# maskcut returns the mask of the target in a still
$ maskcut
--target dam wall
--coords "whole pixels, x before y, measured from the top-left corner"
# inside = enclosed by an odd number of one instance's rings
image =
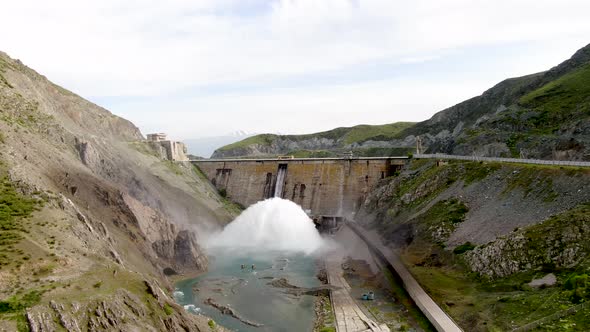
[[[218,190],[225,193],[228,198],[246,207],[270,197],[279,197],[293,201],[313,216],[349,216],[358,210],[368,193],[380,179],[393,175],[403,167],[407,161],[407,157],[372,157],[370,158],[316,158],[286,159],[242,159],[196,160],[190,162],[198,167]],[[281,183],[277,184],[277,178]]]

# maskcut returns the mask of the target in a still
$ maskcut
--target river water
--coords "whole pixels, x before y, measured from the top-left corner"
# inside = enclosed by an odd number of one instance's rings
[[[318,287],[320,283],[316,276],[317,269],[313,257],[300,253],[271,250],[257,252],[224,248],[211,249],[209,271],[204,275],[177,283],[175,295],[177,302],[185,306],[188,311],[210,317],[218,324],[235,331],[286,331],[292,332],[312,331],[315,318],[314,307],[314,296],[297,296],[286,294],[283,289],[276,288],[269,284],[274,278],[287,278],[291,284],[303,287]],[[217,309],[203,302],[209,297],[216,303],[229,306],[240,316],[246,320],[264,325],[260,327],[249,326],[229,315],[224,315]],[[247,268],[241,269],[242,263]]]

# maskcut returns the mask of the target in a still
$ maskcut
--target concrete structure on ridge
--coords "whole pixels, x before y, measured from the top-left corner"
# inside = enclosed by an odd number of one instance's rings
[[[187,149],[184,143],[176,141],[172,141],[167,139],[167,135],[164,133],[154,133],[147,135],[147,140],[151,148],[163,159],[174,161],[188,161],[189,159],[187,155]]]

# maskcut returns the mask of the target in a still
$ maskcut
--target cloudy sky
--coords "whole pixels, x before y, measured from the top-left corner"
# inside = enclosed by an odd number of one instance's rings
[[[590,42],[590,0],[412,0],[129,0],[125,1],[37,0],[20,0],[3,2],[0,14],[0,49],[40,72],[53,81],[134,122],[145,132],[163,131],[179,139],[215,136],[238,130],[260,132],[304,133],[363,123],[376,124],[427,119],[437,111],[479,94],[504,78],[541,71],[559,63]]]

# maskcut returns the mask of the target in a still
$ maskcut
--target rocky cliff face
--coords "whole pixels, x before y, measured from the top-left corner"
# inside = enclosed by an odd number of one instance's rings
[[[0,329],[11,330],[29,328],[40,331],[51,331],[60,329],[106,331],[125,326],[125,330],[176,330],[183,326],[201,331],[203,325],[173,304],[168,295],[152,295],[147,283],[159,282],[165,290],[171,287],[163,271],[192,273],[206,269],[207,260],[199,244],[199,237],[231,219],[214,190],[195,173],[190,165],[180,165],[160,160],[143,140],[142,135],[134,125],[56,85],[23,64],[0,52],[0,178],[3,184],[0,200],[0,262]]]
[[[539,269],[561,269],[574,268],[585,261],[590,255],[590,242],[586,239],[590,231],[590,206],[586,204],[566,212],[557,215],[539,224],[515,231],[483,246],[479,247],[468,253],[466,259],[471,269],[483,275],[494,278],[505,277],[523,271]]]

